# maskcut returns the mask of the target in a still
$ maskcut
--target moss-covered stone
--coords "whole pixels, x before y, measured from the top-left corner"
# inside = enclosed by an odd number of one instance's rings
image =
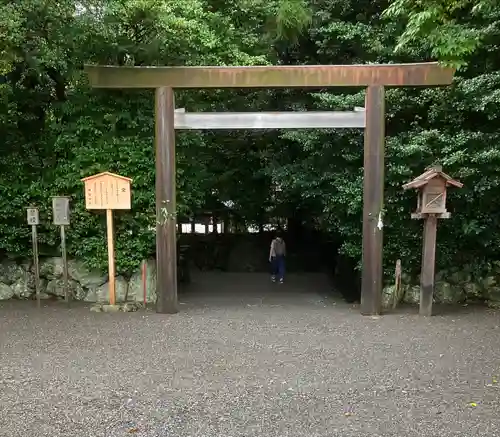
[[[462,302],[466,300],[466,297],[464,292],[464,288],[460,285],[453,284],[448,282],[440,281],[435,284],[434,295],[434,301],[438,303],[453,304]]]
[[[405,303],[414,304],[418,304],[420,300],[420,286],[418,285],[412,285],[405,288],[405,292],[403,300]]]

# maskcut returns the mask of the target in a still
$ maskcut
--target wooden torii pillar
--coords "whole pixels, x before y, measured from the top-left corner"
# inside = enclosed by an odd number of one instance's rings
[[[453,81],[454,70],[442,67],[435,63],[417,63],[413,64],[378,64],[356,65],[217,67],[142,67],[86,66],[91,86],[98,88],[156,88],[156,128],[155,143],[156,147],[157,281],[157,313],[177,313],[175,173],[175,123],[174,88],[282,88],[286,87],[321,88],[340,86],[366,87],[364,158],[363,255],[361,304],[361,313],[365,315],[380,314],[383,282],[382,270],[384,182],[385,103],[385,87],[449,85]],[[354,126],[342,124],[342,116],[332,113],[330,123],[326,123],[322,115],[313,117],[308,121],[304,118],[297,125],[297,115],[281,116],[282,122],[270,121],[273,117],[267,116],[260,120],[256,116],[236,119],[234,114],[222,122],[220,117],[211,123],[230,129],[239,127],[252,128],[257,126],[275,128],[314,127],[358,127],[354,115],[346,116]],[[197,128],[184,117],[179,123],[189,129],[200,128],[208,123],[205,115],[204,122],[198,121]],[[304,112],[303,117],[307,117],[314,113]]]

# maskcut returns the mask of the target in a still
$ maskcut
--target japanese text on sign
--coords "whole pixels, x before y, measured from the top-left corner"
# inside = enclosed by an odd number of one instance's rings
[[[85,187],[86,209],[109,209],[114,210],[116,209],[127,210],[131,208],[131,200],[130,179],[110,173],[103,173],[84,179]]]
[[[52,198],[53,216],[53,221],[55,225],[63,226],[70,224],[69,197],[57,196]]]
[[[39,212],[37,208],[27,208],[27,221],[29,225],[39,225]]]

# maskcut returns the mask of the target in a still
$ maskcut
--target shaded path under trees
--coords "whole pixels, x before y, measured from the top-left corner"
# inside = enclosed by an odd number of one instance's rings
[[[205,272],[192,275],[192,283],[183,288],[179,297],[182,312],[187,309],[205,307],[216,308],[251,307],[265,305],[278,306],[289,305],[294,306],[309,305],[313,303],[331,304],[332,288],[327,275],[319,273],[300,273],[286,274],[285,284],[272,283],[268,274],[262,273],[237,273],[215,272]],[[336,300],[342,301],[339,296]]]

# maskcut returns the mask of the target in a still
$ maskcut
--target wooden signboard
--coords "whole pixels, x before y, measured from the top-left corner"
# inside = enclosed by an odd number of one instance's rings
[[[68,268],[66,242],[66,232],[65,227],[70,225],[70,210],[69,206],[70,200],[70,196],[53,196],[52,199],[53,221],[54,225],[60,226],[61,246],[61,251],[63,263],[63,268],[64,290],[65,300],[68,305],[70,304],[70,296],[69,287]]]
[[[70,226],[70,214],[69,207],[70,197],[66,196],[53,196],[52,199],[53,217],[53,221],[54,225],[61,226]]]
[[[131,179],[108,172],[104,172],[99,174],[82,179],[85,185],[86,208],[92,210],[92,209],[105,210],[131,210]]]
[[[38,208],[30,207],[31,208],[27,208],[27,221],[29,225],[34,226],[39,225],[39,213]]]
[[[85,186],[86,209],[93,210],[106,210],[107,226],[107,234],[109,274],[109,298],[111,306],[115,304],[115,277],[113,225],[113,210],[131,210],[131,185],[132,179],[108,172],[104,172],[81,179]]]

